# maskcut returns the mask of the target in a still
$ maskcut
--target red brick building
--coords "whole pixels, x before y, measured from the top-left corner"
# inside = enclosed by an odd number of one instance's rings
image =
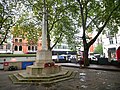
[[[19,38],[13,38],[13,53],[16,54],[23,54],[32,53],[36,52],[36,51],[41,49],[41,40],[38,41],[37,44],[31,43],[33,42],[27,43],[29,42],[25,39]]]

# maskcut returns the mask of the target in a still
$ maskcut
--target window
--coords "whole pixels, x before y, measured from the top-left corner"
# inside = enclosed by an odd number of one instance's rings
[[[19,42],[22,42],[22,39],[19,39]]]
[[[19,51],[22,51],[22,46],[19,46]]]
[[[15,46],[14,50],[17,51],[18,51],[18,46]]]
[[[3,47],[4,46],[0,45],[0,49],[3,49]]]
[[[15,39],[15,42],[18,42],[18,39]]]
[[[67,47],[65,46],[63,46],[63,49],[67,49]]]
[[[35,46],[35,50],[37,50],[37,46]]]
[[[34,46],[32,46],[32,51],[34,51]]]
[[[31,46],[28,46],[28,50],[31,50],[30,47]]]
[[[113,38],[111,37],[109,37],[109,40],[110,44],[113,44]]]
[[[55,46],[54,49],[57,49],[57,46]]]
[[[6,49],[10,49],[11,45],[9,43],[6,47]]]
[[[61,47],[62,46],[58,45],[58,49],[61,49]]]

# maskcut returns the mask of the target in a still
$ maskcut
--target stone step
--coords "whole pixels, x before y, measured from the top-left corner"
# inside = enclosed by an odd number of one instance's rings
[[[9,77],[13,83],[16,82],[18,82],[18,79],[13,75],[9,75]]]
[[[9,76],[13,83],[18,84],[28,84],[32,83],[30,84],[34,83],[35,85],[35,83],[40,84],[49,84],[58,82],[69,79],[73,78],[75,76],[75,72],[70,72],[70,71],[65,75],[61,76],[57,77],[58,76],[50,78],[48,79],[49,78],[39,79],[25,79],[20,76],[17,74],[11,75]]]
[[[45,79],[49,78],[47,79],[52,78],[62,76],[68,74],[70,72],[67,70],[63,71],[58,73],[45,75],[37,75],[39,76],[34,75],[30,75],[25,72],[26,73],[18,73],[19,75],[20,76],[25,79],[44,79],[45,77]]]
[[[70,72],[65,73],[67,74],[62,74],[54,76],[53,78],[53,76],[49,77],[51,76],[47,77],[47,78],[42,76],[42,79],[41,77],[37,78],[39,77],[34,78],[36,77],[32,78],[31,77],[29,78],[24,78],[22,77],[18,74],[14,74],[14,78],[15,76],[17,80],[22,81],[30,81],[34,82],[37,81],[35,82],[47,81],[45,82],[50,81],[57,79],[64,78],[64,77],[68,77],[73,73],[69,71]]]

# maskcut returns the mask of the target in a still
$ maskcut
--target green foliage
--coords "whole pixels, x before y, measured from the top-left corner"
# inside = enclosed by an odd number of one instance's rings
[[[2,42],[5,42],[5,38],[6,39],[10,28],[13,23],[11,14],[9,9],[8,6],[5,6],[6,2],[7,1],[4,1],[0,2],[0,45],[4,43]]]
[[[94,51],[94,53],[103,54],[103,48],[102,44],[98,44]]]
[[[120,27],[120,14],[119,10],[120,12],[120,8],[119,6],[116,10],[115,9],[113,13],[112,10],[120,4],[120,1],[118,0],[98,0],[100,1],[96,0],[89,0],[87,4],[84,4],[86,2],[81,3],[83,4],[84,17],[84,18],[88,19],[85,21],[88,21],[87,23],[91,21],[92,21],[89,26],[87,30],[85,31],[88,32],[86,31],[90,32],[96,29],[96,31],[98,31],[100,30],[95,28],[100,27],[102,26],[100,25],[103,25],[109,16],[112,11],[112,14],[110,18],[108,24],[107,22],[106,29],[107,27],[109,31],[113,33],[117,33],[118,27],[119,25]],[[92,29],[89,29],[89,27],[92,27]],[[87,22],[83,22],[85,23]]]
[[[22,8],[19,8],[20,4],[19,2],[21,1],[16,2],[18,1],[15,0],[1,0],[0,3],[0,45],[4,43],[3,42],[7,41],[6,40],[7,37],[8,39],[11,27],[15,25],[17,20],[15,22],[15,17],[17,17],[18,19],[19,15],[18,13],[21,13],[18,11]]]
[[[75,22],[79,19],[78,13],[79,13],[77,6],[76,8],[77,3],[72,0],[69,1],[65,0],[44,0],[46,1],[47,17],[47,24],[48,22],[47,26],[48,32],[47,31],[48,36],[47,34],[48,42],[48,47],[52,46],[50,45],[51,39],[55,44],[60,43],[63,41],[71,41],[75,38],[71,38],[78,32],[76,28],[78,24],[78,23]],[[36,24],[34,25],[38,26],[38,23],[40,28],[41,26],[43,10],[43,1],[41,0],[25,0],[25,1],[23,0],[24,5],[26,5],[26,7],[30,7],[31,8],[31,12],[33,12],[33,17],[35,18],[33,22],[36,22]],[[63,40],[61,39],[66,38]],[[26,4],[27,2],[27,6]]]
[[[20,37],[27,40],[28,42],[29,43],[36,44],[38,40],[41,35],[41,28],[35,27],[34,23],[30,22],[30,23],[22,25],[16,25],[14,28],[13,26],[12,33],[14,37]]]
[[[109,32],[113,35],[118,32],[118,28],[120,25],[120,6],[113,12],[113,13],[107,25],[106,26],[109,30]],[[120,1],[118,0],[113,0],[109,1],[108,0],[104,1],[104,4],[106,8],[105,13],[106,11],[106,16],[110,13],[113,8],[114,8],[119,4],[120,4]]]
[[[30,12],[31,8],[27,9],[27,7],[26,7],[24,12],[21,12],[21,16],[17,21],[16,25],[12,28],[11,32],[13,35],[13,37],[20,37],[27,40],[29,44],[36,44],[38,40],[41,35],[41,25],[37,25],[40,23],[37,24],[34,17],[33,18],[32,12],[31,10]],[[24,4],[23,6],[25,6]]]

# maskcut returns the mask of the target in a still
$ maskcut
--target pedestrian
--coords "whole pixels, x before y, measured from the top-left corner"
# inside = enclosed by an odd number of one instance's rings
[[[82,58],[79,63],[80,64],[80,68],[82,68],[84,66],[84,62],[83,58]]]

